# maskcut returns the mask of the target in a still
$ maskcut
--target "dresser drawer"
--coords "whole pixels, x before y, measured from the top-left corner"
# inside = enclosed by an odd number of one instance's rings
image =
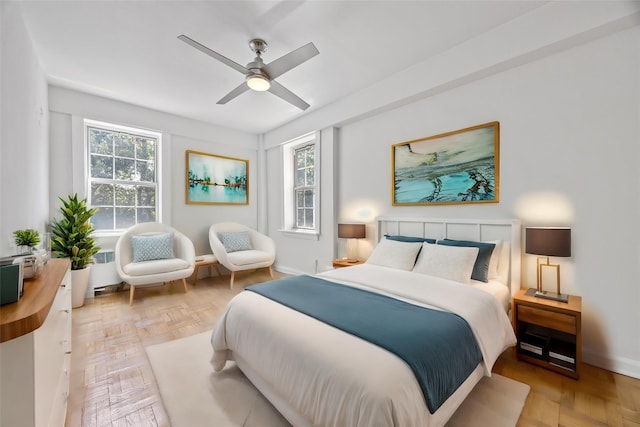
[[[517,320],[526,322],[573,334],[577,334],[577,321],[576,316],[572,315],[545,310],[519,304],[517,311]]]

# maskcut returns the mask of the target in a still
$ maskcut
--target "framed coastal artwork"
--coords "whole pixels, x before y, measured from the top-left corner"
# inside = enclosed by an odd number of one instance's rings
[[[437,135],[392,145],[392,202],[393,206],[448,204],[495,203],[499,202],[499,122],[491,122]]]
[[[249,161],[240,159],[194,151],[186,150],[186,204],[248,204],[249,196]]]

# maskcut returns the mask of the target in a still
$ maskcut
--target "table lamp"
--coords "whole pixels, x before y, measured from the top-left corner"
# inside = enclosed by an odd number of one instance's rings
[[[533,296],[565,302],[569,302],[567,294],[561,294],[560,285],[560,264],[551,264],[548,258],[552,256],[561,257],[571,257],[571,230],[567,228],[541,227],[534,227],[530,228],[526,228],[526,243],[525,250],[526,254],[543,255],[537,258],[537,286]],[[546,267],[556,268],[557,293],[543,291],[542,286],[542,269]],[[540,262],[546,258],[546,263]]]
[[[347,238],[347,260],[350,262],[357,262],[357,243],[358,243],[356,239],[361,238],[365,238],[366,232],[365,224],[338,224],[338,238]]]

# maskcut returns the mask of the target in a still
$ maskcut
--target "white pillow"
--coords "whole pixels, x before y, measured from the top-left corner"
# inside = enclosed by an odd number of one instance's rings
[[[455,281],[466,284],[470,283],[471,276],[473,269],[479,250],[477,247],[466,247],[441,245],[424,243],[419,257],[413,270],[413,272],[435,276]]]
[[[494,250],[491,255],[488,270],[488,278],[489,280],[498,278],[498,273],[499,263],[501,255],[503,240],[495,240],[493,241],[489,241],[485,243],[491,243],[495,244]]]
[[[422,243],[418,242],[402,242],[391,240],[385,238],[379,242],[367,260],[366,263],[408,271],[412,270],[415,264],[418,253],[422,247]]]

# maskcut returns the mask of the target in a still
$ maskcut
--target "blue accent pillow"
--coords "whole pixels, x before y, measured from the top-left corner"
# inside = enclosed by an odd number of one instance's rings
[[[491,255],[495,247],[495,243],[488,243],[472,241],[462,240],[443,239],[437,241],[437,244],[452,246],[473,247],[477,247],[479,250],[474,266],[471,277],[472,279],[484,282],[488,282],[488,274]]]
[[[225,249],[227,253],[238,251],[249,250],[253,249],[249,233],[249,231],[244,231],[240,232],[219,232],[218,236]]]
[[[435,244],[436,243],[436,239],[420,237],[409,236],[397,235],[391,235],[385,234],[384,237],[390,240],[393,240],[403,242],[427,242],[431,244]]]
[[[133,262],[139,262],[151,260],[166,259],[174,258],[173,245],[173,233],[159,233],[161,234],[138,235],[131,236],[131,241],[133,252]]]

